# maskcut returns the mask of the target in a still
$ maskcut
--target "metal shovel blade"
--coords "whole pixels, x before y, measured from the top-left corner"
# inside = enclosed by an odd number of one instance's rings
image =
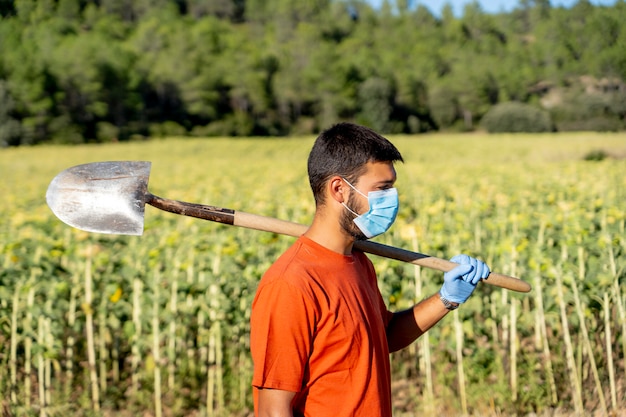
[[[143,161],[112,161],[85,164],[72,167],[61,172],[51,181],[46,194],[47,204],[55,215],[66,224],[85,231],[110,234],[143,235],[145,202],[151,163]]]

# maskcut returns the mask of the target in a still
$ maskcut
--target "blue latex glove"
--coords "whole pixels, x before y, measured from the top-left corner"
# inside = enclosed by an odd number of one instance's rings
[[[486,279],[490,273],[490,269],[485,263],[467,255],[462,254],[453,257],[450,261],[461,264],[450,271],[444,273],[444,283],[440,291],[441,296],[449,301],[457,303],[464,303],[470,296],[473,292],[476,286],[482,279]]]

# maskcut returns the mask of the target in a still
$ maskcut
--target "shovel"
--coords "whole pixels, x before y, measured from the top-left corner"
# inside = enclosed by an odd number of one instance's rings
[[[151,163],[143,161],[118,161],[89,163],[69,168],[61,172],[51,181],[46,194],[47,204],[58,218],[72,227],[91,232],[130,235],[142,235],[144,223],[144,210],[146,204],[168,212],[207,220],[220,223],[296,237],[300,236],[307,230],[307,226],[292,222],[237,211],[230,209],[165,199],[152,194],[148,190],[148,185]],[[446,260],[370,241],[355,241],[354,247],[364,252],[445,272],[455,268],[457,264]],[[517,278],[491,272],[485,283],[523,293],[529,292],[531,288],[529,284]]]

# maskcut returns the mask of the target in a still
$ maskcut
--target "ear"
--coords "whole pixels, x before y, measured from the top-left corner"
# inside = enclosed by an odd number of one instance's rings
[[[340,176],[335,176],[330,178],[327,184],[327,189],[329,197],[338,203],[347,202],[348,196],[348,192],[346,184]]]

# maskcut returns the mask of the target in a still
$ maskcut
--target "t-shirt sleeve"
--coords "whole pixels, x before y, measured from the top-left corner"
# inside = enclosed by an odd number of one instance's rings
[[[310,353],[315,325],[314,305],[303,290],[281,279],[276,279],[271,282],[259,288],[252,306],[251,323],[251,352],[254,365],[254,372],[252,385],[258,388],[266,388],[279,389],[296,392],[300,391],[308,357]]]

